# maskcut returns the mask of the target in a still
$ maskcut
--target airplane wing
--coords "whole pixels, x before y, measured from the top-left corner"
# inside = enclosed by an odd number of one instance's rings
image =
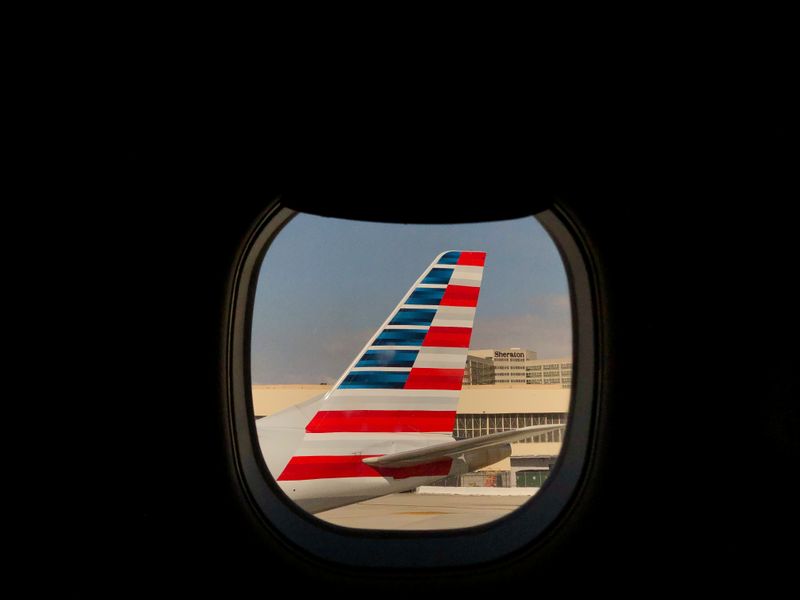
[[[469,463],[471,468],[481,468],[477,464],[490,460],[484,466],[497,462],[510,455],[510,443],[518,440],[565,428],[564,424],[539,425],[462,440],[442,443],[418,449],[388,454],[377,457],[364,458],[362,462],[373,467],[384,468],[408,467],[426,464],[448,459],[464,458]]]

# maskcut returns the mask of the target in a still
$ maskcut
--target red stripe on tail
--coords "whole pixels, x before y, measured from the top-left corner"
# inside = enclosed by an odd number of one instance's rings
[[[423,340],[422,347],[440,347],[463,348],[469,348],[472,330],[472,328],[462,327],[431,327]]]
[[[456,390],[461,390],[464,373],[464,369],[412,368],[405,384],[404,389]]]
[[[482,266],[483,267],[485,263],[486,252],[461,252],[458,260],[456,265]]]
[[[439,306],[451,306],[476,307],[480,290],[480,287],[453,285],[448,285]]]
[[[307,433],[362,432],[451,432],[454,426],[456,411],[396,410],[344,410],[342,411],[319,411],[305,429]]]

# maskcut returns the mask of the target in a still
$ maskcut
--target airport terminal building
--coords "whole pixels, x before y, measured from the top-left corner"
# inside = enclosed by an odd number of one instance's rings
[[[454,438],[462,439],[525,427],[530,425],[566,423],[570,399],[570,388],[561,383],[541,384],[496,382],[464,385],[461,392],[454,431]],[[546,478],[560,451],[563,432],[554,431],[512,444],[512,455],[500,462],[475,472],[444,480],[439,485],[477,487],[539,487]],[[254,413],[257,418],[273,414],[289,406],[300,403],[329,390],[330,385],[253,385],[252,390]],[[525,357],[525,364],[535,360],[535,354],[533,359]],[[563,361],[550,361],[546,364],[557,363],[560,367]],[[475,356],[483,361],[487,357]]]

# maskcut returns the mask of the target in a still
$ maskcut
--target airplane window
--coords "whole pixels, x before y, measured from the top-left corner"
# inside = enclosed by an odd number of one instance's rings
[[[295,214],[272,240],[258,271],[252,313],[249,355],[252,405],[258,449],[276,487],[299,509],[327,523],[348,528],[430,532],[467,528],[492,522],[529,504],[535,512],[538,494],[551,482],[550,472],[558,463],[570,418],[573,378],[573,313],[569,281],[562,256],[548,231],[536,218],[458,225],[408,225],[362,222]]]
[[[388,224],[328,218],[295,212],[275,200],[266,208],[240,252],[231,285],[229,331],[226,343],[231,453],[239,482],[261,536],[279,538],[316,558],[357,567],[457,567],[484,563],[523,549],[565,516],[585,474],[596,404],[597,292],[590,245],[582,239],[580,227],[557,205],[529,217],[504,221],[447,225]]]

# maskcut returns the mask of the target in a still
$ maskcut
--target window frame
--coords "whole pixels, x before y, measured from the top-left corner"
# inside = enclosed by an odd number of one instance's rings
[[[504,517],[479,526],[460,529],[428,531],[372,530],[346,528],[326,522],[302,510],[280,490],[263,461],[257,439],[251,389],[250,366],[250,338],[257,277],[270,244],[296,213],[276,199],[264,211],[241,248],[229,282],[227,325],[224,350],[230,459],[262,534],[274,539],[275,535],[294,548],[328,562],[352,567],[401,568],[472,566],[500,559],[536,542],[544,532],[553,526],[575,500],[588,463],[592,426],[599,408],[597,335],[599,318],[596,278],[588,248],[575,224],[556,202],[548,209],[531,215],[545,228],[557,246],[567,272],[571,299],[573,348],[572,366],[574,371],[568,421],[560,454],[546,483],[533,499]]]

